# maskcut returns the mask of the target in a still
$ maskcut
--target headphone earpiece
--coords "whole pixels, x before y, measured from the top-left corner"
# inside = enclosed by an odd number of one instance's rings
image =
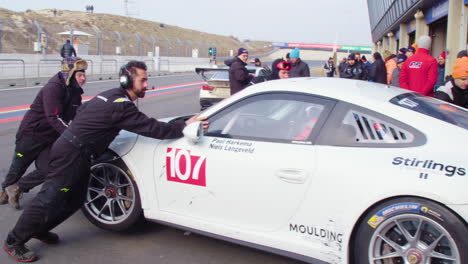
[[[131,73],[128,69],[128,64],[124,64],[120,69],[119,74],[119,80],[121,88],[125,89],[132,88],[133,86],[133,80],[131,74]]]

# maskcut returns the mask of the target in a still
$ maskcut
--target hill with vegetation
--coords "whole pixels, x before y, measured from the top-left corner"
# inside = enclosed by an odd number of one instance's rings
[[[199,57],[206,57],[208,47],[217,47],[218,57],[229,56],[229,50],[237,51],[238,47],[245,47],[253,53],[264,53],[271,50],[271,42],[263,41],[242,41],[234,36],[224,36],[168,25],[163,22],[157,22],[123,16],[100,13],[88,13],[79,11],[57,10],[46,9],[42,10],[28,10],[24,12],[16,12],[0,7],[0,20],[2,24],[1,53],[34,53],[34,42],[42,43],[42,53],[52,54],[58,53],[67,36],[57,34],[62,32],[69,31],[72,27],[74,32],[83,31],[91,36],[76,36],[77,43],[87,46],[89,55],[115,55],[117,46],[121,47],[123,55],[133,56],[138,55],[144,56],[153,51],[155,46],[159,47],[160,56],[191,56],[193,49],[199,49]]]

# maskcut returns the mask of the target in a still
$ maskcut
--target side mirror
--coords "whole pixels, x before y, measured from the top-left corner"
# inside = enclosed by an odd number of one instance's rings
[[[199,122],[194,122],[186,126],[183,131],[184,136],[190,143],[194,144],[198,143],[200,139],[203,134],[203,126],[201,121],[197,121]]]

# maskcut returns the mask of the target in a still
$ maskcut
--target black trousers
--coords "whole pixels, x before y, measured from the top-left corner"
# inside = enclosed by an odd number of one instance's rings
[[[73,146],[66,140],[61,137],[53,144],[50,155],[49,171],[41,190],[26,209],[23,211],[14,228],[9,235],[16,239],[16,243],[21,244],[27,242],[33,235],[46,233],[64,221],[79,209],[85,201],[87,188],[90,175],[90,160],[80,150]]]
[[[15,151],[10,168],[2,184],[2,190],[11,185],[16,183],[19,187],[21,191],[26,192],[35,187],[43,183],[47,174],[48,168],[49,156],[51,145],[49,142],[45,142],[35,139],[30,135],[19,135],[15,143]],[[36,169],[24,176],[24,174],[28,168],[35,160]]]

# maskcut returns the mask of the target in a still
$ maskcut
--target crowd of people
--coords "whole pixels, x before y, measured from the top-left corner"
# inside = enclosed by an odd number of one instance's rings
[[[373,53],[373,63],[370,63],[364,55],[362,58],[360,53],[351,53],[349,56],[342,59],[338,66],[337,75],[342,78],[361,80],[385,84],[402,88],[419,93],[426,96],[431,96],[457,105],[468,109],[468,59],[466,50],[460,51],[455,62],[452,76],[445,76],[445,66],[446,52],[441,52],[437,59],[430,55],[431,43],[431,38],[428,36],[421,36],[416,43],[406,48],[401,48],[396,55],[387,50],[383,52],[383,56],[378,52]],[[323,67],[327,77],[335,77],[335,70],[333,61],[330,57]]]
[[[441,52],[437,59],[429,54],[431,47],[431,38],[427,36],[421,36],[416,43],[406,48],[401,48],[396,55],[388,51],[383,52],[383,56],[378,51],[372,54],[373,62],[368,61],[366,57],[357,52],[349,54],[349,56],[342,59],[337,68],[332,57],[327,60],[323,66],[326,77],[333,77],[337,75],[341,78],[360,80],[380,83],[402,88],[419,93],[426,96],[432,96],[468,109],[468,59],[466,49],[458,53],[452,76],[445,76],[445,66],[446,52]],[[300,50],[295,48],[283,58],[274,60],[270,68],[258,58],[251,61],[255,66],[262,67],[271,72],[267,80],[310,76],[309,65],[300,59]],[[249,54],[246,49],[240,48],[236,57],[225,62],[230,68],[230,77],[231,95],[252,84],[255,79],[253,74],[248,72],[246,68]]]

